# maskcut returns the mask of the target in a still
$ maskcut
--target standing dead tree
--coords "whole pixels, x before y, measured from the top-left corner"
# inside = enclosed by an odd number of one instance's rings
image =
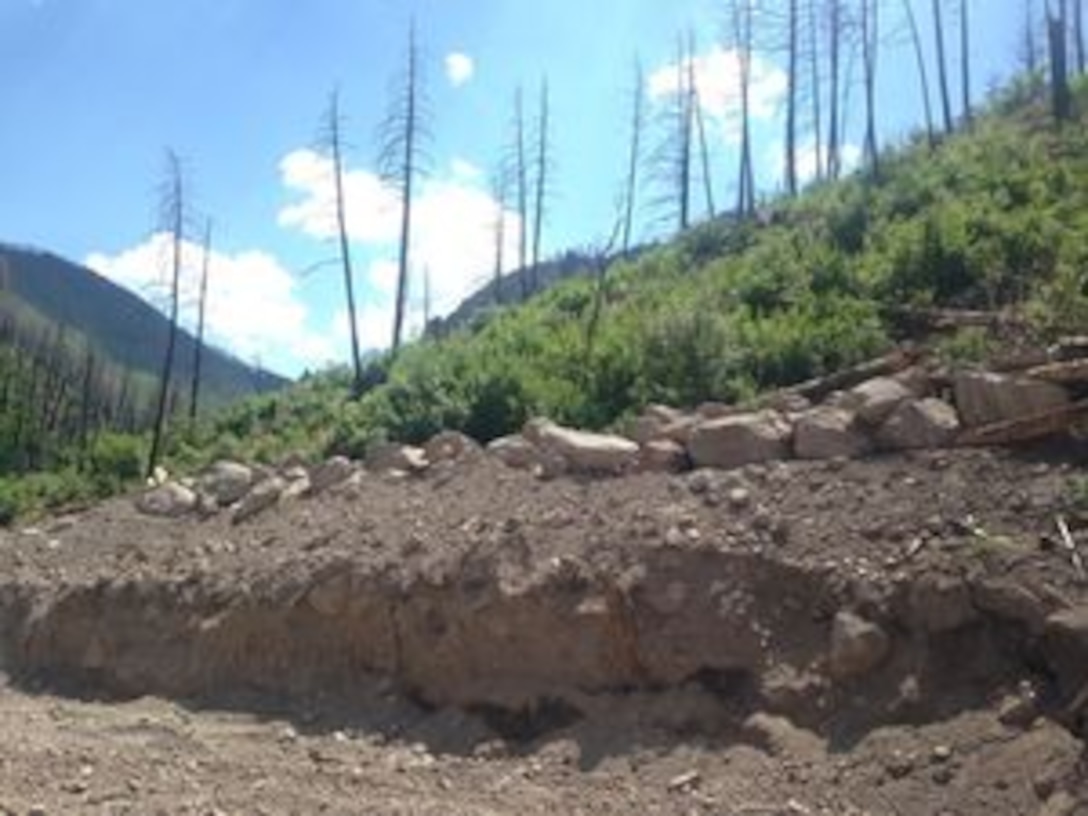
[[[495,213],[493,226],[494,238],[493,297],[495,305],[501,305],[504,300],[502,288],[505,259],[506,225],[507,218],[506,211],[509,188],[509,174],[505,162],[500,162],[491,178],[491,192],[495,205]]]
[[[970,128],[973,120],[971,99],[970,18],[969,0],[960,0],[960,37],[961,85],[964,123],[966,127]]]
[[[634,62],[634,82],[632,96],[632,110],[631,114],[627,172],[622,196],[623,206],[622,251],[627,254],[631,246],[633,229],[633,219],[639,180],[638,170],[642,160],[642,140],[645,123],[644,102],[645,98],[644,85],[644,73],[641,62],[636,55]]]
[[[799,0],[788,0],[787,33],[787,86],[785,127],[784,174],[787,193],[793,198],[798,194],[800,185],[798,167],[798,113],[800,54],[800,13]]]
[[[930,87],[926,62],[917,19],[912,6],[912,0],[902,0],[903,7],[909,32],[919,78],[920,90],[922,97],[928,144],[932,149],[936,144],[936,133],[930,93]]]
[[[191,384],[189,408],[189,420],[191,424],[195,423],[198,415],[199,395],[201,383],[206,317],[208,283],[212,240],[212,222],[210,218],[206,220],[203,248],[203,256],[197,308],[197,321]]]
[[[703,182],[707,217],[712,219],[715,214],[713,190],[713,178],[711,168],[710,154],[703,108],[703,101],[699,90],[696,71],[696,47],[694,31],[690,31],[688,42],[687,81],[691,96],[691,109],[694,120],[694,128],[698,141],[701,174]]]
[[[378,165],[383,181],[395,189],[400,197],[400,229],[398,256],[398,271],[391,353],[395,356],[399,350],[403,337],[408,298],[412,229],[413,200],[416,186],[423,169],[425,140],[428,132],[426,126],[426,109],[414,19],[409,26],[403,73],[395,80],[390,107],[380,127],[380,149]]]
[[[529,186],[527,159],[527,137],[524,110],[523,90],[520,84],[515,91],[513,121],[513,140],[507,161],[511,164],[517,202],[517,210],[519,218],[518,251],[518,272],[520,284],[521,297],[524,302],[531,296],[533,289],[528,268]]]
[[[170,276],[169,325],[160,376],[151,444],[146,471],[148,479],[153,476],[158,465],[163,445],[177,338],[185,217],[185,193],[180,160],[175,152],[168,150],[166,157],[166,173],[161,204],[163,221],[169,232],[171,249]]]
[[[544,77],[540,87],[539,110],[535,131],[536,145],[536,165],[533,216],[533,228],[531,261],[533,290],[539,286],[538,276],[543,224],[546,217],[546,199],[550,192],[549,181],[551,174],[551,161],[549,131],[550,103],[548,79]]]
[[[363,374],[359,339],[358,318],[354,287],[354,278],[347,222],[346,201],[343,182],[344,173],[342,129],[343,123],[339,107],[339,93],[335,88],[331,95],[326,118],[323,140],[331,155],[335,200],[335,212],[340,264],[342,270],[349,326],[353,380],[352,393],[358,397],[363,391]]]
[[[746,217],[755,212],[755,197],[754,166],[752,156],[751,123],[751,73],[753,42],[753,9],[752,0],[730,0],[731,43],[738,63],[737,77],[740,106],[740,147],[738,173],[736,215],[740,218]]]
[[[877,62],[880,40],[879,13],[879,3],[875,0],[861,0],[860,29],[861,38],[866,117],[864,144],[864,152],[867,165],[874,174],[879,174],[879,153],[877,141],[876,103]]]
[[[1066,0],[1057,0],[1057,9],[1053,8],[1048,0],[1046,10],[1052,103],[1053,116],[1060,125],[1072,117],[1072,98],[1068,73],[1068,24]]]
[[[946,56],[944,22],[942,10],[942,3],[946,0],[932,0],[932,13],[936,51],[938,78],[945,133],[950,134],[954,129],[954,124],[949,86],[947,61]]]

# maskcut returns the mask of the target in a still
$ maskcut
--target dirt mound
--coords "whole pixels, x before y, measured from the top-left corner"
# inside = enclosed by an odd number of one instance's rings
[[[1083,540],[1073,502],[1076,462],[1004,452],[957,450],[817,463],[787,462],[673,476],[649,473],[614,479],[539,479],[478,456],[414,477],[365,475],[234,524],[229,515],[152,519],[122,500],[0,540],[0,664],[23,686],[199,700],[206,706],[250,709],[279,699],[289,719],[304,709],[332,719],[313,738],[318,751],[336,743],[337,721],[372,717],[392,694],[421,722],[458,713],[459,723],[422,742],[457,769],[492,742],[514,769],[540,767],[512,784],[514,798],[463,800],[466,813],[527,809],[528,778],[542,774],[548,808],[573,809],[580,789],[605,812],[878,813],[1073,813],[1077,796],[1085,794],[1080,741],[1088,692],[1088,597],[1054,519],[1067,518],[1073,545]],[[608,805],[593,773],[612,774],[635,797]],[[753,783],[764,772],[773,786]]]

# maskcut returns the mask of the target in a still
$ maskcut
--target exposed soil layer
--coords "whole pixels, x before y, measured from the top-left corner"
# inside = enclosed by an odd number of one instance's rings
[[[359,811],[361,791],[373,794],[371,812],[802,813],[1073,813],[1088,798],[1081,741],[1088,694],[1088,593],[1054,524],[1062,515],[1086,550],[1074,483],[1085,475],[1079,454],[945,451],[883,458],[594,480],[540,480],[482,457],[436,466],[418,479],[365,476],[313,498],[292,500],[235,526],[225,514],[202,520],[148,519],[124,499],[0,538],[0,664],[14,684],[0,695],[5,747],[0,750],[0,808],[179,810]],[[48,695],[104,695],[114,702],[80,703]],[[94,800],[95,790],[113,785],[117,798]]]

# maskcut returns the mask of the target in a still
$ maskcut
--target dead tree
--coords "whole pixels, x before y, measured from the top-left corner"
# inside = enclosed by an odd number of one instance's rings
[[[676,137],[676,178],[678,201],[679,228],[682,232],[690,226],[691,178],[691,166],[694,104],[693,89],[688,82],[692,75],[685,63],[693,59],[692,55],[686,52],[682,39],[678,37],[677,52]]]
[[[960,0],[960,36],[961,80],[963,114],[965,126],[970,128],[973,120],[971,97],[970,48],[970,21],[969,0]]]
[[[1036,74],[1042,61],[1036,28],[1036,8],[1034,0],[1024,0],[1023,6],[1024,14],[1022,34],[1021,55],[1025,71],[1032,77]]]
[[[738,94],[740,102],[740,149],[738,173],[736,214],[740,219],[753,213],[755,209],[754,169],[752,156],[750,102],[751,92],[751,62],[753,43],[753,13],[752,0],[731,0],[730,8],[732,42],[738,62]]]
[[[879,174],[879,156],[877,140],[876,113],[876,94],[877,62],[879,43],[879,3],[875,0],[861,0],[861,36],[864,86],[866,107],[866,122],[864,142],[864,151],[867,164],[874,174]]]
[[[509,175],[504,162],[500,162],[491,179],[492,195],[496,205],[495,218],[493,227],[494,235],[493,299],[496,305],[501,305],[504,299],[502,290],[506,233],[506,209],[509,186]]]
[[[400,227],[397,286],[391,352],[395,357],[401,345],[408,298],[412,227],[412,209],[415,187],[422,170],[423,149],[426,133],[424,113],[425,109],[420,68],[419,52],[413,20],[409,27],[404,70],[395,90],[389,110],[381,126],[381,148],[379,166],[383,180],[397,190],[400,198]]]
[[[525,125],[523,91],[520,85],[515,89],[512,156],[519,222],[518,257],[518,270],[522,301],[527,300],[533,291],[527,266],[528,256],[529,196],[529,184],[527,162],[526,129]]]
[[[809,0],[808,9],[809,50],[809,68],[811,89],[810,93],[812,108],[812,127],[814,139],[815,165],[815,176],[818,180],[824,177],[823,111],[822,106],[822,86],[820,70],[820,61],[821,57],[820,44],[821,23],[823,22],[820,0]]]
[[[1085,44],[1084,25],[1084,12],[1085,0],[1073,0],[1074,28],[1073,33],[1076,65],[1078,74],[1084,75],[1086,70]]]
[[[918,23],[912,7],[912,0],[902,0],[919,78],[920,88],[922,97],[928,143],[931,148],[936,145],[936,134],[930,94],[930,88],[926,63]]]
[[[352,394],[358,398],[364,389],[364,382],[358,329],[353,267],[347,224],[346,200],[343,183],[344,169],[343,155],[344,147],[342,138],[343,122],[339,106],[339,91],[335,88],[331,94],[326,117],[323,140],[331,157],[335,200],[337,236],[348,317],[352,368]]]
[[[171,384],[178,328],[179,301],[185,217],[185,195],[180,159],[172,150],[168,150],[166,158],[167,165],[162,204],[162,216],[168,228],[171,245],[170,278],[169,323],[159,382],[151,445],[146,472],[148,478],[153,477],[161,455],[166,425],[168,402],[171,391]]]
[[[797,114],[799,83],[799,29],[800,25],[799,12],[799,0],[788,0],[787,37],[787,95],[786,102],[784,172],[786,189],[790,197],[795,197],[799,190],[799,176],[797,162],[797,150],[798,118]]]
[[[949,86],[944,34],[944,26],[942,10],[942,4],[945,0],[932,0],[932,11],[937,60],[938,79],[944,124],[944,133],[952,133],[954,126]]]
[[[634,214],[638,185],[638,171],[642,158],[642,136],[645,123],[644,106],[644,74],[641,62],[636,55],[634,63],[634,84],[632,96],[632,113],[630,123],[630,129],[627,174],[625,181],[623,197],[623,217],[622,248],[624,253],[628,252],[631,246]]]
[[[210,218],[206,220],[203,250],[203,255],[199,293],[196,334],[194,346],[194,353],[189,410],[189,419],[191,424],[195,424],[198,415],[199,397],[201,382],[205,332],[208,282],[212,241],[212,222]]]
[[[550,105],[548,81],[546,77],[542,80],[540,91],[539,110],[535,131],[537,154],[535,182],[535,199],[533,213],[533,230],[531,263],[534,291],[539,283],[538,276],[543,225],[546,215],[546,198],[550,191],[549,182],[551,165],[549,130]]]
[[[828,86],[829,108],[827,128],[826,176],[833,180],[839,177],[841,166],[841,111],[840,107],[842,87],[843,6],[841,0],[828,0],[827,9],[828,56],[829,64]]]
[[[1047,19],[1052,106],[1054,118],[1060,124],[1070,120],[1072,113],[1072,99],[1068,75],[1067,25],[1066,4],[1065,0],[1058,0],[1057,12],[1047,3],[1046,15]]]
[[[688,53],[689,52],[687,81],[691,96],[691,106],[695,130],[698,140],[701,172],[704,188],[707,217],[712,219],[715,215],[715,209],[713,193],[713,180],[710,163],[710,154],[702,105],[695,69],[695,58],[696,49],[694,33],[689,31]]]

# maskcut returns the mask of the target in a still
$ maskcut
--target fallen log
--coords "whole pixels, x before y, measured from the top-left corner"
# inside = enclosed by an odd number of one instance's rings
[[[830,393],[848,389],[873,378],[892,375],[907,369],[921,361],[927,353],[918,348],[909,347],[897,349],[881,357],[867,361],[820,378],[810,380],[783,389],[767,396],[766,400],[772,400],[775,396],[792,395],[802,396],[813,402],[819,402]]]
[[[1079,418],[1088,416],[1088,399],[1056,409],[1011,420],[1007,420],[967,430],[958,436],[956,442],[957,446],[993,446],[1029,442],[1068,432]]]
[[[1064,362],[1058,362],[1037,366],[1026,371],[1026,375],[1033,378],[1061,384],[1088,384],[1088,359],[1078,359]]]

